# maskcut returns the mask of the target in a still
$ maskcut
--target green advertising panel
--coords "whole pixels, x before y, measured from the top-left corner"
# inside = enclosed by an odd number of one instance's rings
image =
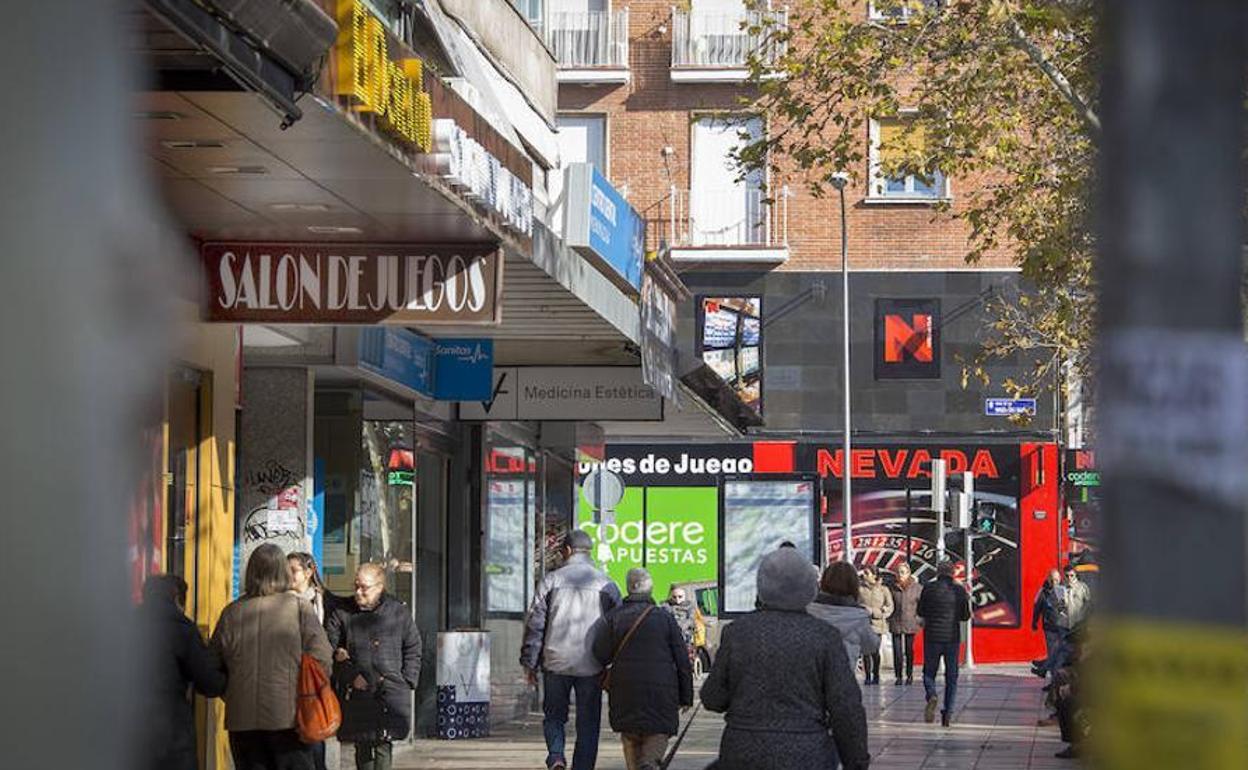
[[[578,523],[598,544],[600,536],[607,549],[594,548],[597,559],[623,590],[628,570],[636,566],[645,566],[654,578],[656,599],[663,600],[672,583],[716,582],[718,566],[718,491],[716,487],[651,487],[627,489],[615,512],[615,522],[601,527],[593,522],[593,510],[581,495],[578,510]]]

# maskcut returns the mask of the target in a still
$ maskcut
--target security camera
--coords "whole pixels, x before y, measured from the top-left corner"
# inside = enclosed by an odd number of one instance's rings
[[[850,178],[848,173],[844,172],[833,172],[828,175],[827,180],[829,184],[837,190],[844,190],[848,184]]]

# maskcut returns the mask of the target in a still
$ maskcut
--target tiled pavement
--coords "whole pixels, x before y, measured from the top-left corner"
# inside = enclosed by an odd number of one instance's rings
[[[1063,748],[1055,728],[1038,728],[1035,721],[1044,715],[1042,683],[1018,666],[982,666],[961,676],[954,725],[947,729],[923,722],[923,691],[918,681],[911,687],[895,687],[888,676],[879,687],[864,688],[864,700],[868,713],[873,770],[1055,770],[1076,768],[1075,762],[1056,759],[1053,754]],[[440,768],[450,770],[541,770],[545,756],[539,714],[527,722],[510,725],[487,740],[455,742],[419,741],[396,752],[396,768]],[[720,715],[701,712],[670,770],[701,770],[715,758],[722,722]],[[598,769],[622,770],[624,766],[617,738],[604,726]]]

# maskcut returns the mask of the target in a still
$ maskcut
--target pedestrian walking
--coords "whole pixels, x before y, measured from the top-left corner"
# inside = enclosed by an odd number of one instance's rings
[[[1062,583],[1062,574],[1055,568],[1050,573],[1037,595],[1033,607],[1032,622],[1031,627],[1033,631],[1042,628],[1045,642],[1046,654],[1044,661],[1038,665],[1033,665],[1033,673],[1042,677],[1048,676],[1054,669],[1057,655],[1061,646],[1065,632],[1063,624],[1067,616],[1066,603],[1064,597],[1065,589]]]
[[[1067,632],[1082,625],[1091,609],[1091,591],[1087,584],[1079,578],[1076,566],[1072,563],[1067,565],[1064,573],[1065,577],[1063,584],[1063,596],[1065,604],[1065,615],[1061,623],[1062,628]]]
[[[892,638],[895,685],[902,685],[904,672],[904,685],[913,684],[914,654],[914,645],[915,637],[921,627],[917,609],[922,587],[912,574],[909,564],[903,563],[897,567],[897,579],[891,589],[893,600],[894,610],[888,621],[889,629]]]
[[[266,543],[253,550],[245,570],[243,595],[224,609],[213,635],[212,645],[222,657],[229,678],[225,693],[225,718],[235,770],[314,770],[314,759],[310,747],[302,743],[295,728],[299,677],[302,655],[312,655],[328,675],[332,653],[325,632],[310,604],[291,594],[285,556],[278,546]]]
[[[759,609],[738,619],[724,629],[716,661],[701,691],[701,701],[708,710],[725,714],[725,728],[721,738],[717,770],[834,770],[842,765],[849,770],[868,768],[867,727],[860,691],[837,629],[807,613],[807,606],[815,599],[818,588],[810,561],[794,549],[781,549],[764,556],[757,574]]]
[[[340,741],[355,744],[355,763],[358,770],[390,770],[392,763],[392,743],[407,738],[411,728],[411,691],[418,687],[422,658],[422,641],[410,608],[385,590],[385,570],[378,564],[364,563],[356,571],[353,601],[337,608],[327,622],[329,642],[334,650],[336,688],[342,705],[343,721],[338,734]]]
[[[143,770],[194,770],[198,767],[193,703],[188,694],[191,689],[204,697],[217,697],[224,694],[227,680],[224,667],[217,653],[206,645],[195,625],[183,612],[188,585],[179,577],[172,575],[153,575],[146,579],[143,589],[143,601],[138,610],[139,622],[148,647],[145,659],[151,671],[147,686],[140,690],[140,739],[136,745],[141,746],[144,756],[140,765]]]
[[[671,585],[667,601],[663,604],[663,609],[673,616],[679,626],[688,649],[691,664],[696,656],[700,638],[704,640],[705,636],[705,620],[695,603],[688,596],[687,592],[684,588]]]
[[[658,611],[652,596],[654,582],[646,569],[634,568],[627,575],[627,595],[622,605],[609,611],[594,636],[593,655],[609,672],[609,720],[612,730],[620,734],[627,770],[656,770],[663,759],[669,740],[679,730],[679,710],[693,705],[692,669],[685,635],[671,612]]]
[[[596,568],[589,557],[593,541],[583,530],[572,530],[566,535],[562,549],[565,565],[545,575],[528,614],[520,661],[530,684],[536,685],[539,669],[542,673],[544,718],[543,730],[548,752],[546,767],[563,770],[568,767],[565,756],[566,726],[571,698],[575,692],[577,735],[571,770],[595,770],[601,715],[602,692],[599,680],[603,665],[594,657],[592,646],[594,626],[610,611],[622,603],[619,590],[606,574]]]
[[[808,613],[833,626],[839,633],[852,670],[866,654],[879,653],[880,636],[872,630],[870,613],[859,604],[860,586],[858,574],[851,564],[844,562],[834,562],[825,569],[820,580],[819,591],[813,603],[808,606]]]
[[[878,572],[874,566],[870,565],[863,568],[863,582],[860,588],[860,603],[870,613],[872,631],[880,637],[889,632],[888,620],[894,614],[894,605],[891,590],[880,581]],[[863,657],[866,676],[865,685],[879,685],[881,659],[878,647],[874,652],[865,652]]]
[[[923,678],[926,697],[925,720],[930,723],[934,721],[938,701],[936,678],[942,659],[945,667],[944,707],[941,713],[942,725],[948,727],[951,723],[959,672],[960,623],[970,619],[969,598],[965,589],[953,581],[954,565],[946,560],[937,565],[937,578],[923,587],[916,613],[923,619],[924,633],[924,655]]]

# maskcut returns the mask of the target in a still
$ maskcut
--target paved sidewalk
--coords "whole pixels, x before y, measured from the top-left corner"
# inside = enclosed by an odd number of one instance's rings
[[[864,701],[868,713],[873,770],[1053,770],[1077,768],[1075,762],[1053,758],[1063,747],[1055,728],[1038,728],[1035,721],[1044,715],[1042,683],[1020,666],[981,666],[973,672],[963,671],[959,687],[959,703],[952,728],[923,723],[923,690],[918,680],[910,687],[893,686],[890,675],[882,685],[864,688]],[[527,721],[509,725],[487,740],[454,742],[421,740],[396,752],[395,768],[440,768],[450,770],[542,770],[545,756],[539,714]],[[701,712],[670,770],[702,770],[715,758],[723,719],[718,715]],[[623,770],[624,765],[617,737],[604,726],[598,770]]]

